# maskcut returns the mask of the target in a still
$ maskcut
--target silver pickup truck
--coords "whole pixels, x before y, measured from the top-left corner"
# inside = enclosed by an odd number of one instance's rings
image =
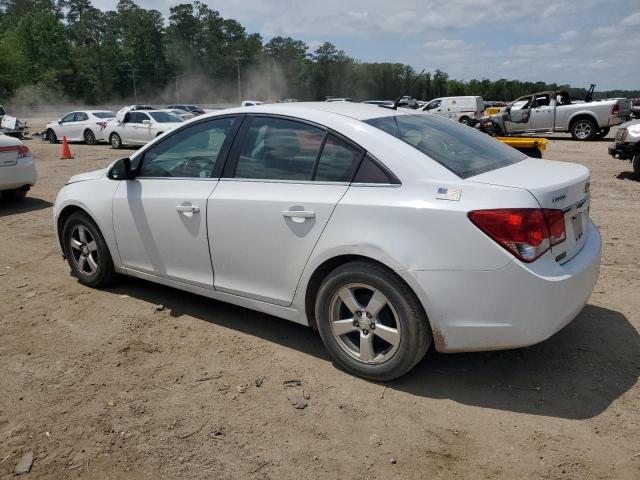
[[[500,134],[528,133],[539,132],[570,132],[574,139],[582,141],[603,137],[607,135],[611,126],[618,125],[629,119],[631,112],[631,101],[626,99],[616,99],[585,101],[572,100],[567,92],[561,91],[548,91],[524,96],[512,102],[502,111],[490,117],[491,121],[501,130]]]

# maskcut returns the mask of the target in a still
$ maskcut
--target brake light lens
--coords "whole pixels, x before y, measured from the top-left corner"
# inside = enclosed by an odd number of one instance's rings
[[[612,115],[615,114],[619,113],[620,108],[618,103],[617,105],[617,103],[613,105],[611,112]]]
[[[17,149],[18,149],[18,159],[24,158],[25,157],[30,156],[30,152],[27,146],[23,145],[19,145]]]
[[[545,209],[493,209],[491,210],[479,210],[469,212],[468,217],[476,226],[496,242],[523,262],[532,262],[541,256],[554,245],[561,243],[566,239],[564,216],[561,210]]]

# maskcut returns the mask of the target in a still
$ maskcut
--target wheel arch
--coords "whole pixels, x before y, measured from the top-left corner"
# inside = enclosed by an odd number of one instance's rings
[[[590,112],[584,111],[575,113],[570,119],[569,124],[569,130],[570,132],[576,122],[583,119],[587,119],[593,121],[596,127],[596,128],[600,128],[597,118]]]
[[[73,203],[72,204],[68,204],[63,207],[57,217],[56,222],[56,229],[59,246],[65,259],[66,257],[63,242],[63,231],[65,223],[72,214],[78,212],[82,212],[88,216],[98,229],[102,236],[106,238],[102,228],[96,218],[85,206]],[[115,255],[110,246],[108,241],[104,240],[109,251],[111,258],[115,265],[119,264],[119,257]]]
[[[429,328],[433,333],[436,328],[433,324],[428,312],[428,302],[422,292],[418,290],[417,286],[406,277],[400,274],[393,268],[381,260],[369,256],[353,253],[343,253],[327,259],[315,267],[304,287],[304,311],[309,327],[317,331],[317,321],[315,317],[315,303],[322,283],[333,270],[347,263],[354,261],[363,261],[378,265],[397,277],[401,281],[415,294],[427,318]],[[438,338],[434,336],[437,348],[438,346]]]

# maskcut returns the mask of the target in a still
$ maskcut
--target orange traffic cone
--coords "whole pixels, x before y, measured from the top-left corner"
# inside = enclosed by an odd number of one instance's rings
[[[72,159],[74,158],[70,150],[66,136],[63,136],[62,150],[61,152],[60,159]]]

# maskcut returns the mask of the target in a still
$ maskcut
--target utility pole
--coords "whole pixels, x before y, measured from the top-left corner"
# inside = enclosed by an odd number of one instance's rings
[[[238,103],[241,104],[242,102],[241,91],[241,87],[240,66],[240,61],[244,59],[243,57],[237,56],[235,59],[237,63],[237,73],[238,93]]]
[[[133,80],[134,96],[134,100],[135,104],[138,104],[137,92],[136,87],[135,72],[132,64],[130,62],[129,64],[131,71]]]

